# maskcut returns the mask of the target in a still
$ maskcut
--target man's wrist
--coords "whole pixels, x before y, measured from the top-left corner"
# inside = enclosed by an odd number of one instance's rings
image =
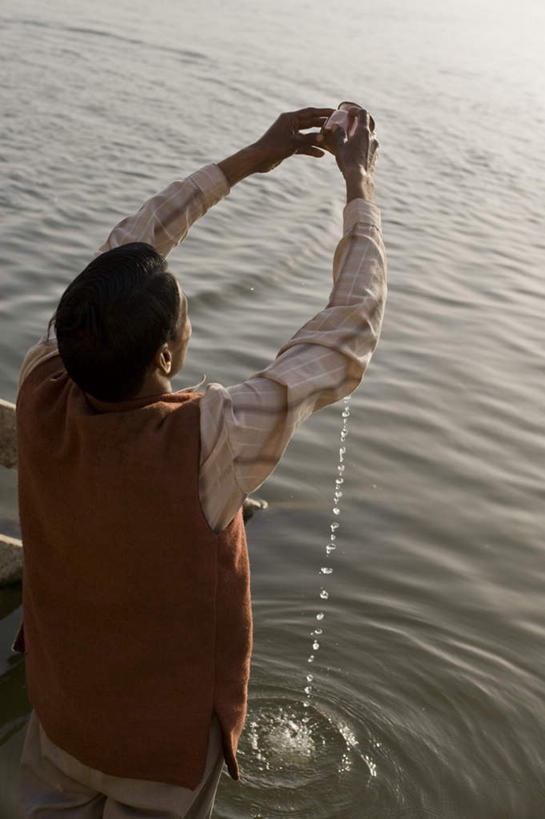
[[[262,159],[254,146],[251,145],[244,148],[217,164],[225,176],[230,186],[231,187],[243,179],[259,170],[259,166]]]
[[[356,198],[361,198],[369,202],[374,202],[374,184],[372,176],[366,173],[364,169],[360,167],[355,167],[342,172],[346,185],[347,199],[347,203]]]

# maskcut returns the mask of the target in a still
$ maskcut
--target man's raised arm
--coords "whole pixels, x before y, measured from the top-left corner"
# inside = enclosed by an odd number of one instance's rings
[[[230,188],[226,178],[217,165],[211,164],[200,169],[182,181],[174,181],[163,190],[146,201],[134,215],[125,218],[114,227],[105,243],[99,249],[99,254],[130,242],[144,242],[153,246],[161,256],[165,257],[184,239],[193,223],[230,192]]]
[[[380,335],[386,297],[386,260],[381,228],[380,211],[374,203],[373,172],[378,147],[372,118],[363,110],[357,114],[358,122],[354,135],[347,139],[343,128],[332,134],[332,145],[317,140],[334,153],[345,182],[347,204],[344,210],[344,230],[333,259],[333,288],[325,308],[304,325],[280,351],[276,359],[265,369],[243,382],[226,388],[218,384],[209,385],[201,402],[201,463],[199,493],[208,522],[213,529],[220,532],[231,520],[246,496],[257,488],[274,469],[296,429],[311,413],[351,393],[359,383],[368,365]]]
[[[219,163],[207,165],[182,181],[176,181],[144,203],[135,215],[125,218],[113,229],[105,243],[98,249],[100,253],[130,242],[145,242],[151,245],[165,258],[186,236],[191,225],[211,207],[227,195],[233,185],[255,172],[265,173],[275,167],[286,158],[296,152],[318,157],[324,152],[315,145],[318,133],[300,134],[300,130],[321,126],[333,109],[327,108],[306,108],[299,111],[282,114],[261,138]]]
[[[125,218],[115,226],[104,243],[98,250],[97,255],[122,245],[134,242],[144,242],[150,244],[165,258],[186,236],[192,224],[229,193],[232,186],[252,173],[265,173],[278,165],[286,158],[296,153],[319,157],[325,152],[318,147],[319,131],[303,134],[298,132],[315,127],[320,127],[332,112],[332,108],[307,108],[282,114],[260,139],[217,164],[211,164],[203,167],[182,181],[176,181],[146,201],[134,215]],[[19,373],[19,385],[38,363],[58,353],[54,332],[51,323],[48,332],[26,354]]]

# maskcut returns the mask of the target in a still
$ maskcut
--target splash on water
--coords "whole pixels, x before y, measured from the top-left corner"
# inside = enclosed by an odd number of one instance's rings
[[[258,718],[250,721],[247,737],[260,771],[276,771],[280,772],[286,769],[305,768],[315,753],[316,749],[311,726],[306,722],[289,706],[284,705],[274,711],[267,707],[262,709]]]
[[[301,784],[314,779],[321,769],[329,771],[333,768],[339,774],[347,773],[364,762],[369,777],[376,777],[376,765],[368,753],[363,753],[353,730],[346,722],[324,708],[309,705],[304,710],[300,702],[282,699],[278,700],[259,700],[249,706],[248,728],[243,736],[241,750],[242,756],[250,754],[254,761],[257,775],[287,772]],[[309,673],[306,678],[308,687],[313,681],[313,675]]]

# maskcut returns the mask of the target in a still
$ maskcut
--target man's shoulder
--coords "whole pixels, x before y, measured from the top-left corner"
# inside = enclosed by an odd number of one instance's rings
[[[23,360],[19,373],[18,389],[20,390],[24,383],[39,367],[41,374],[43,365],[48,364],[53,369],[56,367],[62,366],[62,362],[56,341],[42,341],[30,348],[27,352]]]

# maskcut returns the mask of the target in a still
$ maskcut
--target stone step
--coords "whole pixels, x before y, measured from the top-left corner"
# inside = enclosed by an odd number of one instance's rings
[[[9,468],[15,467],[17,461],[16,450],[15,406],[15,405],[0,398],[0,465]]]
[[[0,533],[0,587],[21,582],[22,578],[23,560],[22,541],[18,539]]]

